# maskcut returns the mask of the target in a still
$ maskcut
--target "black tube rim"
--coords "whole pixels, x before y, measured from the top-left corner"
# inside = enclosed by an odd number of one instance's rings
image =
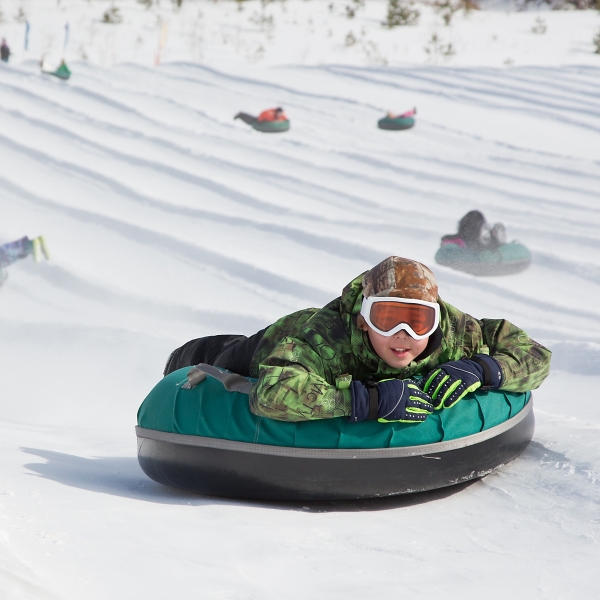
[[[448,452],[480,443],[498,436],[514,427],[528,416],[533,409],[533,403],[531,399],[517,415],[498,425],[478,433],[456,439],[428,444],[405,447],[364,449],[330,449],[296,448],[258,444],[215,438],[173,433],[147,429],[136,426],[136,434],[139,439],[145,439],[181,445],[210,448],[250,453],[298,458],[327,459],[368,459],[397,458],[438,454],[444,452]]]

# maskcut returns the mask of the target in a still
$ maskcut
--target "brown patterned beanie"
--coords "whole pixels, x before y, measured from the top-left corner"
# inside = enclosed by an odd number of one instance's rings
[[[438,298],[438,287],[433,272],[425,265],[413,260],[395,256],[390,256],[363,275],[363,293],[364,297],[376,296],[381,297],[398,297],[435,302]]]

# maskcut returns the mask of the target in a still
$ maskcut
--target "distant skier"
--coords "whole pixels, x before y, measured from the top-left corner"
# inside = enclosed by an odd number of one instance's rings
[[[243,112],[239,112],[234,118],[234,120],[238,118],[250,125],[253,125],[258,122],[266,123],[267,122],[287,121],[289,120],[281,107],[279,107],[272,109],[268,109],[260,113],[258,118]]]
[[[460,219],[457,233],[443,236],[441,241],[442,245],[447,244],[454,244],[476,250],[493,249],[503,245],[507,243],[507,236],[505,226],[501,223],[496,223],[492,228],[487,222],[483,214],[480,211],[474,210],[469,212]]]
[[[8,62],[11,52],[9,46],[8,46],[5,38],[2,38],[2,41],[0,47],[0,59],[4,62]]]
[[[39,236],[31,240],[26,236],[22,238],[5,244],[0,246],[0,284],[6,279],[7,275],[4,269],[18,260],[26,257],[32,255],[35,261],[39,262],[43,256],[45,259],[49,259],[49,254],[43,236]]]

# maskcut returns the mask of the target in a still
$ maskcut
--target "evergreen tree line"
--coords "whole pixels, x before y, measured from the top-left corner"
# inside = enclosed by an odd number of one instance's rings
[[[415,24],[419,17],[419,12],[415,7],[415,0],[388,0],[387,14],[385,26],[392,27]],[[548,4],[554,9],[573,8],[581,10],[590,9],[600,9],[600,0],[517,0],[517,6],[538,5]],[[429,3],[446,11],[446,15],[450,9],[454,12],[461,10],[480,9],[477,0],[434,0],[430,2],[424,0],[424,3]],[[353,17],[359,9],[363,8],[368,0],[350,0],[346,7],[346,13],[349,18]],[[148,8],[160,0],[137,0]],[[285,0],[260,0],[263,7],[271,3],[280,2],[285,2]],[[171,0],[179,9],[185,0]],[[232,0],[240,4],[249,0]],[[219,0],[211,0],[216,2]]]

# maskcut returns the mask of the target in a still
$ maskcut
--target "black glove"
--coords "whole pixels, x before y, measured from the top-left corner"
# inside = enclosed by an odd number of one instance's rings
[[[490,356],[483,354],[478,354],[469,359],[462,359],[446,363],[426,375],[424,379],[423,390],[430,395],[430,399],[436,409],[449,408],[453,406],[467,394],[483,386],[484,389],[495,389],[501,386],[502,380],[502,372],[499,364]]]
[[[356,422],[368,419],[377,419],[381,422],[393,422],[418,423],[424,421],[434,408],[431,402],[431,398],[418,387],[417,382],[411,379],[402,380],[398,379],[390,379],[376,383],[371,383],[366,386],[358,381],[352,381],[351,387],[352,399],[352,410],[350,421]]]

